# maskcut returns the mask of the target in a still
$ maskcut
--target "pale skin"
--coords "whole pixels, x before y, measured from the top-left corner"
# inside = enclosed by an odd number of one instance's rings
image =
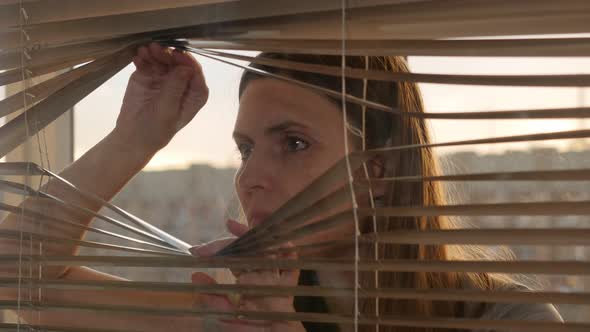
[[[343,157],[344,143],[341,112],[336,105],[317,93],[295,85],[273,79],[257,79],[249,83],[241,98],[233,136],[243,160],[235,178],[235,189],[248,221],[248,227],[230,219],[226,225],[232,234],[239,236],[258,223]],[[208,100],[208,89],[199,63],[190,55],[165,49],[154,43],[140,48],[133,60],[136,68],[130,79],[115,129],[99,143],[60,174],[83,190],[90,191],[108,201],[137,173],[141,170],[158,151],[166,146],[178,131],[191,121]],[[43,295],[44,300],[59,302],[67,301],[97,303],[116,305],[153,305],[159,307],[193,308],[197,305],[211,309],[229,311],[236,310],[236,305],[225,296],[203,295],[196,297],[190,294],[130,291],[125,292],[87,291],[46,291]],[[139,331],[160,331],[164,330],[190,331],[203,330],[201,320],[194,318],[172,318],[109,314],[107,320],[104,315],[75,312],[76,320],[71,320],[71,313],[47,313],[32,317],[23,315],[26,320],[36,323],[84,327],[118,328],[135,329]],[[234,271],[239,284],[296,286],[300,271],[275,271]],[[267,322],[263,323],[224,321],[218,323],[218,331],[282,331],[299,332],[305,330],[300,322]],[[118,277],[102,273],[86,267],[65,266],[42,271],[45,278],[61,278],[65,280],[122,280]],[[242,298],[240,310],[294,312],[292,297]],[[81,198],[66,187],[56,183],[50,183],[47,192],[97,212],[99,206]],[[193,255],[210,256],[232,240],[223,239],[192,248]],[[320,284],[328,284],[327,280],[340,280],[339,284],[352,284],[349,275],[319,272]],[[90,225],[92,218],[65,211],[50,210],[57,216]],[[49,234],[83,239],[84,232],[73,228],[66,231],[62,229],[46,229]],[[59,246],[45,247],[45,254],[74,254],[78,248]],[[336,312],[350,311],[351,302],[328,300],[328,306]],[[191,278],[193,283],[212,284],[216,281],[204,273],[194,273]],[[10,216],[0,225],[0,229],[19,229],[18,218]],[[1,240],[0,247],[1,252],[15,252],[17,243]],[[16,293],[2,290],[1,299],[15,299]],[[0,276],[14,275],[16,271],[2,268]],[[34,207],[44,203],[28,200],[27,206]],[[34,230],[33,225],[25,222],[22,227]],[[285,258],[297,258],[292,253]]]

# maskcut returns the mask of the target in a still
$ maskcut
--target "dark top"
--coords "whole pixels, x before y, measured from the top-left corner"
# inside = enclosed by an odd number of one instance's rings
[[[553,305],[549,304],[507,303],[480,303],[466,302],[463,307],[464,317],[497,320],[495,319],[550,321],[563,322],[562,318]],[[321,297],[295,297],[294,302],[295,312],[329,313],[326,301]],[[307,332],[339,332],[338,324],[306,322],[302,322]],[[315,271],[302,270],[300,274],[298,285],[311,286],[315,286],[319,285],[319,280]],[[505,290],[529,290],[531,289],[523,285],[507,285]],[[478,329],[471,332],[502,332],[498,330],[494,331],[487,329]]]
[[[296,312],[329,313],[326,301],[321,297],[295,297],[294,302],[294,307]],[[302,322],[303,325],[307,332],[338,332],[339,328],[337,324],[308,322]],[[319,282],[316,271],[302,270],[299,277],[298,285],[307,286],[318,286]]]

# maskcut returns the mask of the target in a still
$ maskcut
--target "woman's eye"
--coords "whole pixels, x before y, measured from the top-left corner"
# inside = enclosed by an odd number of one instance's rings
[[[250,155],[252,151],[253,147],[249,144],[238,144],[237,147],[237,149],[240,154],[240,156],[242,160],[246,160]]]
[[[298,137],[294,136],[286,138],[285,147],[287,151],[291,152],[295,152],[305,150],[309,147],[309,143],[306,141]]]

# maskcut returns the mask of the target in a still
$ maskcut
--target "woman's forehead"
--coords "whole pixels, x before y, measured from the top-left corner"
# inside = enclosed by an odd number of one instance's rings
[[[296,121],[310,127],[324,126],[331,123],[338,124],[341,119],[341,113],[336,105],[327,98],[309,89],[290,83],[274,79],[258,79],[250,82],[241,97],[236,127],[242,122],[249,122],[253,120],[257,122],[278,121]]]

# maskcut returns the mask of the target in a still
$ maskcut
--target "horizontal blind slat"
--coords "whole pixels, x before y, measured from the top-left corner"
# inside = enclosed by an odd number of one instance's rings
[[[222,284],[204,285],[190,283],[170,282],[113,281],[85,280],[77,280],[21,278],[20,282],[30,287],[68,291],[77,290],[140,290],[152,292],[197,292],[207,294],[234,294],[280,296],[288,295],[299,296],[350,297],[355,289],[318,286],[277,286],[255,285]],[[401,299],[420,299],[448,301],[523,303],[547,303],[590,304],[590,293],[583,292],[531,291],[489,290],[449,289],[432,288],[428,289],[400,288],[361,288],[358,295],[363,298],[370,298],[375,297]],[[18,286],[19,278],[0,278],[0,287],[11,287]]]
[[[56,256],[22,255],[23,262],[29,262],[46,266],[66,265],[79,266],[118,266],[141,267],[212,268],[251,269],[298,269],[344,271],[351,271],[354,267],[353,261],[346,259],[301,259],[295,260],[287,259],[275,260],[271,259],[243,257],[237,258],[197,258],[185,256],[160,258],[156,257],[97,256]],[[406,272],[410,271],[425,272],[482,272],[505,273],[549,274],[576,275],[590,275],[590,262],[570,261],[477,261],[451,260],[443,261],[421,260],[400,260],[384,259],[379,261],[361,260],[358,265],[360,271],[375,271]],[[18,261],[19,255],[0,255],[0,264],[11,264]]]

